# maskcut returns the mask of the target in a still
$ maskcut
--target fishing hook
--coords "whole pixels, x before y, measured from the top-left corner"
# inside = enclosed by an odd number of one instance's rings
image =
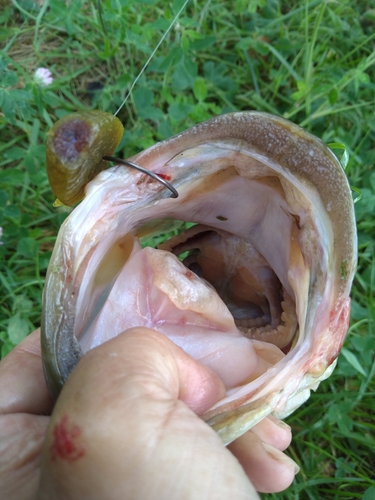
[[[147,169],[129,161],[105,155],[103,158],[104,160],[113,162],[125,165],[136,169],[146,174],[152,178],[158,181],[162,184],[172,192],[171,198],[177,198],[179,195],[178,191],[168,182],[161,177],[157,174],[148,170]]]

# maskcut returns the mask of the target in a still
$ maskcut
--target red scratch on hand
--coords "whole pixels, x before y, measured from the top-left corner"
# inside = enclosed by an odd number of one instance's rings
[[[85,455],[85,447],[76,442],[82,431],[80,427],[74,424],[70,424],[68,420],[68,416],[64,415],[61,419],[55,426],[53,430],[53,443],[50,449],[52,460],[61,459],[69,461],[74,461]]]

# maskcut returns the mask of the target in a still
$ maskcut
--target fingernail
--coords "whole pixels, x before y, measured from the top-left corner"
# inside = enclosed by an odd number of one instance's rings
[[[291,427],[287,424],[278,418],[272,415],[269,415],[269,419],[278,426],[283,429],[291,431]]]
[[[280,463],[294,467],[293,468],[295,476],[300,470],[299,466],[290,458],[283,453],[277,449],[271,446],[266,443],[262,442],[261,444],[266,453],[272,457],[272,458]]]

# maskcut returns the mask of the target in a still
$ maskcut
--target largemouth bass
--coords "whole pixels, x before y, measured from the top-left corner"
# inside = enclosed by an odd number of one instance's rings
[[[85,198],[61,226],[48,270],[44,292],[42,326],[42,345],[45,373],[52,394],[56,397],[82,354],[130,327],[144,326],[156,329],[169,337],[189,354],[215,371],[223,380],[227,389],[226,397],[201,416],[228,443],[270,414],[283,418],[299,407],[333,370],[348,328],[350,305],[349,295],[356,264],[356,228],[351,191],[341,165],[333,154],[322,142],[299,127],[281,118],[258,112],[240,112],[217,117],[153,146],[129,159],[170,181],[180,194],[173,200],[163,186],[146,176],[122,166],[115,166],[98,174],[85,188]],[[143,239],[178,226],[182,221],[195,224],[156,248],[142,248]]]

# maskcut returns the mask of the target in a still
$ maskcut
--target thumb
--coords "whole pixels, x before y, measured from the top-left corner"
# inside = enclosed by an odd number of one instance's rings
[[[186,403],[195,413],[200,414],[204,412],[225,395],[225,387],[217,375],[211,370],[195,360],[188,355],[165,336],[154,330],[143,328],[134,328],[126,331],[109,341],[90,351],[85,355],[72,375],[68,382],[69,395],[80,386],[86,385],[83,403],[97,406],[98,411],[101,406],[98,395],[102,394],[111,399],[113,405],[122,404],[121,399],[133,393],[154,399],[165,398],[178,399]]]
[[[204,412],[226,393],[222,382],[212,371],[195,361],[163,335],[145,328],[136,328],[127,331],[86,354],[80,361],[63,388],[52,415],[43,453],[40,494],[41,499],[83,499],[194,498],[177,491],[175,496],[171,494],[171,483],[178,489],[194,488],[200,480],[207,484],[207,475],[216,474],[211,464],[207,472],[207,455],[211,453],[214,461],[218,453],[224,453],[235,469],[235,475],[239,474],[244,487],[249,488],[250,484],[238,463],[224,447],[215,433],[194,414]],[[192,481],[185,472],[186,466],[194,476]],[[182,473],[185,481],[176,481],[176,475]]]

